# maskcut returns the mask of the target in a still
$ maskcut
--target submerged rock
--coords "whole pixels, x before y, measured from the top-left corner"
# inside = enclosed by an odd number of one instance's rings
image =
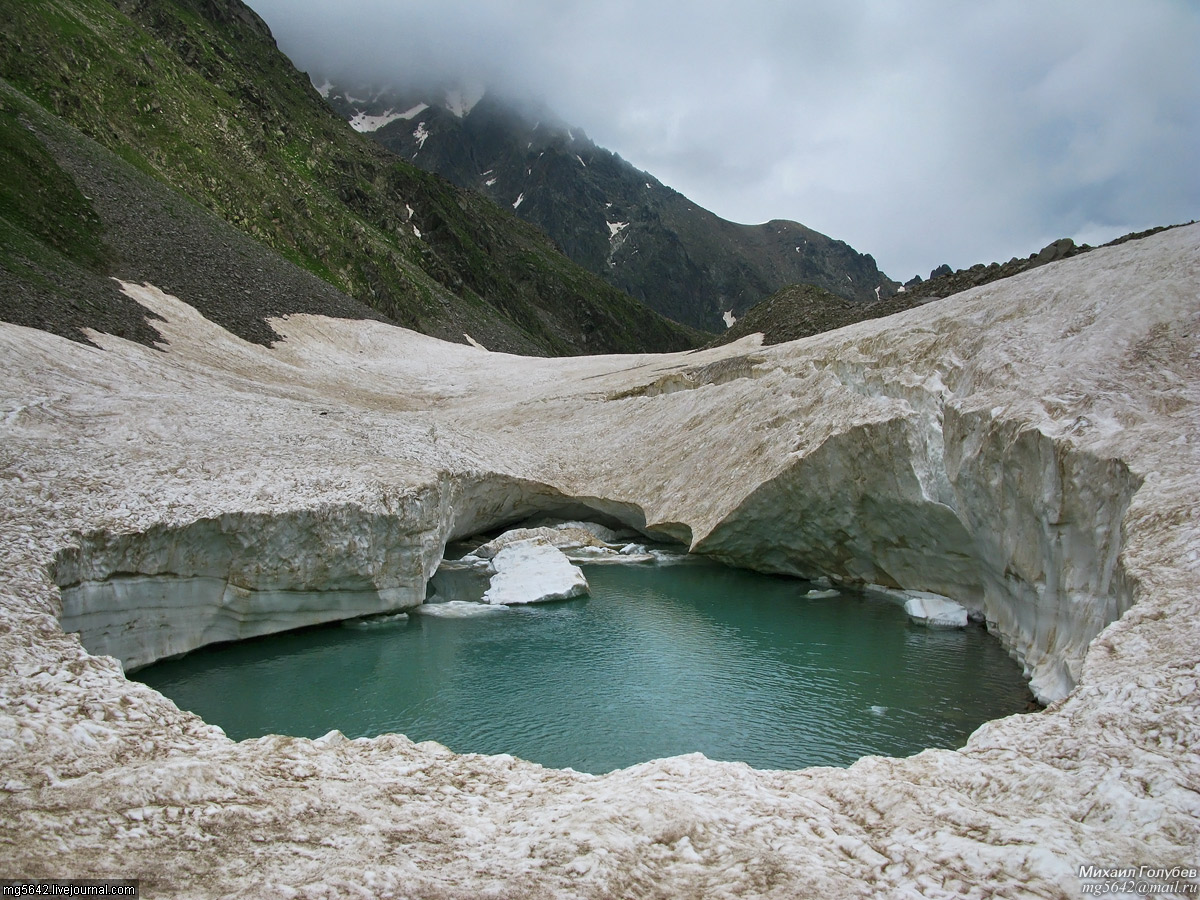
[[[485,603],[510,605],[535,603],[574,598],[588,594],[589,588],[583,573],[558,549],[540,540],[520,540],[501,549],[493,559],[496,573],[482,599]]]

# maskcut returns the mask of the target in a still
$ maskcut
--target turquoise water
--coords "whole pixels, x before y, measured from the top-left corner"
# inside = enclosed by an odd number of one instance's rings
[[[699,751],[713,759],[742,760],[759,769],[849,764],[866,754],[907,755],[928,747],[955,748],[986,720],[1027,710],[1032,698],[1016,665],[982,627],[939,632],[910,625],[900,606],[852,593],[825,599],[804,598],[812,584],[701,563],[669,566],[583,566],[594,594],[586,599],[493,611],[471,619],[415,615],[388,627],[363,629],[329,626],[214,647],[143,669],[133,675],[239,740],[271,733],[316,737],[336,728],[351,738],[398,731],[417,741],[435,740],[459,752],[508,753],[549,766],[599,773],[660,757]]]

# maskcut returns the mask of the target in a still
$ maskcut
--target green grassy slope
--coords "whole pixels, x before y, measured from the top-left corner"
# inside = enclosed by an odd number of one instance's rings
[[[676,349],[694,345],[694,336],[564,259],[542,233],[478,198],[409,166],[353,132],[329,108],[277,48],[262,20],[237,0],[0,0],[0,77],[150,177],[169,184],[232,225],[398,324],[459,341],[465,324],[475,338],[498,349],[551,354]],[[40,235],[52,249],[56,205],[46,193],[5,206],[9,232],[20,222],[22,233]],[[10,118],[4,130],[15,143],[4,147],[6,157],[35,153]],[[62,232],[58,244],[103,245]]]

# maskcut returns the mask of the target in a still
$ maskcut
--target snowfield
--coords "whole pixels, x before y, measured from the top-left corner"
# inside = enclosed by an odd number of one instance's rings
[[[513,898],[1073,897],[1086,891],[1078,867],[1194,866],[1200,852],[1200,225],[1068,259],[907,312],[787,344],[761,348],[756,337],[697,353],[545,360],[505,356],[371,322],[295,316],[272,322],[283,339],[270,349],[241,341],[152,285],[124,288],[159,317],[160,350],[93,333],[94,348],[20,326],[0,326],[0,848],[8,877],[140,876],[146,896]],[[134,664],[216,639],[420,606],[447,541],[535,515],[588,512],[738,565],[857,584],[938,594],[983,617],[1028,672],[1047,710],[984,724],[961,751],[929,750],[908,759],[865,758],[850,768],[777,772],[685,755],[599,776],[543,768],[506,756],[459,755],[394,734],[371,739],[269,737],[238,743],[123,674],[117,658],[89,654],[86,644]],[[186,605],[170,610],[139,586],[147,575],[186,580]],[[297,590],[327,591],[328,604],[293,608]]]

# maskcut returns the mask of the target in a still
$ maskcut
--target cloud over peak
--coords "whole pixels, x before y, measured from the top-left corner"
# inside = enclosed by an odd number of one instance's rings
[[[595,140],[726,218],[747,222],[792,218],[874,254],[884,271],[903,280],[945,261],[956,267],[1029,253],[1056,236],[1103,240],[1131,230],[1200,216],[1200,25],[1200,5],[1182,0],[1066,0],[1053,4],[1016,4],[1006,1],[829,2],[615,0],[604,4],[566,0],[419,3],[414,0],[250,0],[297,65],[311,72],[388,84],[458,80],[540,99]]]

